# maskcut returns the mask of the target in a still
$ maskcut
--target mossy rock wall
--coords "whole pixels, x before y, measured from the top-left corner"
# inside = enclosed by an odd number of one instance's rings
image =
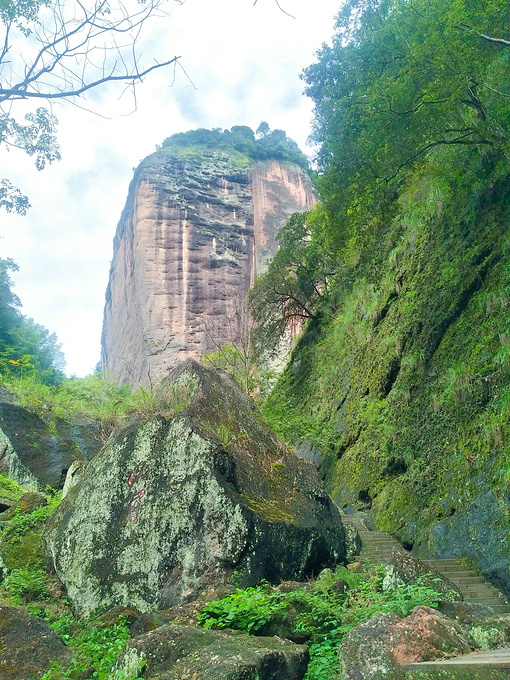
[[[85,614],[104,606],[129,605],[144,611],[171,606],[195,598],[202,590],[232,580],[247,586],[264,578],[274,582],[284,579],[303,579],[325,567],[343,560],[345,553],[343,528],[335,506],[323,490],[314,467],[287,450],[259,419],[250,399],[232,380],[190,360],[174,372],[170,380],[194,388],[190,403],[172,419],[156,418],[116,436],[91,462],[48,522],[45,539],[52,562],[75,608]]]
[[[466,557],[510,594],[510,525],[508,484],[510,477],[510,279],[508,263],[509,224],[508,215],[509,193],[507,181],[489,182],[469,195],[470,178],[462,176],[458,184],[433,195],[423,176],[401,196],[398,217],[387,223],[359,256],[357,264],[336,288],[335,308],[308,326],[266,408],[269,418],[291,442],[306,437],[322,452],[322,471],[329,491],[340,506],[371,507],[377,528],[393,533],[419,556]]]

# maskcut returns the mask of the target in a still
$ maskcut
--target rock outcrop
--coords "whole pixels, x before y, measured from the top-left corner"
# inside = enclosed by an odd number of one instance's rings
[[[174,417],[157,417],[114,437],[88,465],[46,526],[46,541],[53,565],[77,611],[84,613],[116,605],[133,606],[145,611],[172,606],[195,598],[209,586],[228,582],[233,575],[238,584],[251,585],[263,579],[275,582],[286,579],[301,580],[345,559],[344,534],[338,511],[321,486],[315,467],[286,449],[260,419],[250,398],[227,376],[189,360],[172,371],[166,386],[175,399]]]
[[[156,680],[160,678],[191,678],[195,680],[245,680],[252,677],[261,680],[301,680],[306,672],[309,656],[307,647],[274,637],[252,637],[236,631],[212,631],[184,625],[166,625],[130,641],[127,645],[116,668],[117,672],[123,671],[127,677],[135,677],[142,664],[144,669],[144,678]]]
[[[0,473],[5,474],[28,490],[44,490],[47,485],[56,488],[62,488],[68,469],[75,460],[85,461],[93,457],[102,444],[99,428],[95,422],[71,423],[59,418],[54,419],[53,426],[49,426],[36,414],[23,407],[11,403],[0,401]]]
[[[168,368],[189,357],[198,358],[207,350],[240,340],[245,323],[244,298],[256,274],[262,271],[266,262],[277,250],[276,233],[292,213],[309,209],[315,201],[309,178],[300,167],[289,162],[272,160],[252,162],[233,150],[211,150],[201,155],[179,154],[163,148],[143,161],[135,173],[114,241],[114,253],[106,296],[102,341],[102,368],[120,382],[128,381],[132,384],[146,384],[167,373]]]
[[[340,647],[339,654],[340,668],[345,680],[405,680],[407,676],[403,668],[404,664],[458,656],[471,651],[468,639],[460,627],[436,610],[426,607],[420,606],[415,608],[408,617],[401,618],[395,613],[378,613],[366,623],[356,627],[347,634]]]
[[[72,654],[63,642],[43,620],[13,607],[0,607],[0,677],[4,680],[39,680],[46,670],[54,663],[61,663],[64,667],[70,663]]]

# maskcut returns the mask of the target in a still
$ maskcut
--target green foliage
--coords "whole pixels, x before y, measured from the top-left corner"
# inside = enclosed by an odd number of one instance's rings
[[[264,160],[268,159],[287,160],[300,166],[308,172],[309,166],[309,161],[292,139],[288,138],[285,132],[281,130],[270,131],[268,124],[262,122],[257,131],[258,138],[256,139],[253,130],[247,126],[235,126],[228,130],[217,128],[210,130],[201,128],[183,133],[177,133],[164,140],[162,147],[177,152],[183,149],[197,147],[205,149],[232,149],[255,160]]]
[[[171,417],[189,405],[193,392],[193,386],[161,382],[149,389],[142,387],[133,390],[126,382],[122,387],[106,377],[95,374],[80,378],[63,379],[59,385],[46,385],[40,382],[37,376],[29,376],[17,378],[7,377],[0,379],[0,384],[15,395],[18,404],[36,412],[51,425],[56,418],[71,419],[81,415],[100,421],[105,441],[113,430],[123,428],[133,421],[153,418],[157,416]]]
[[[19,589],[23,587],[23,581],[27,582],[26,592],[23,596],[24,600],[39,593],[44,594],[50,584],[44,553],[41,541],[41,533],[45,522],[59,503],[61,499],[61,493],[51,493],[46,496],[46,504],[30,512],[26,512],[20,505],[16,506],[14,512],[8,521],[4,522],[0,528],[0,554],[6,566],[11,570],[9,577],[14,574],[13,589],[9,584],[9,580],[4,582],[5,587],[12,593],[15,602],[19,600]],[[16,494],[18,498],[22,495],[17,490]]]
[[[46,496],[46,504],[29,513],[25,512],[18,506],[15,511],[14,516],[9,520],[8,531],[11,536],[21,536],[34,528],[38,525],[45,522],[60,503],[62,498],[62,491],[56,493],[52,493]]]
[[[207,628],[234,628],[251,634],[264,633],[264,627],[273,620],[288,616],[292,622],[292,636],[300,635],[309,640],[311,660],[304,680],[340,680],[338,673],[338,647],[345,635],[355,626],[368,621],[376,612],[394,612],[401,616],[408,616],[413,608],[420,605],[436,607],[442,595],[430,588],[419,583],[400,587],[391,592],[382,592],[383,568],[373,568],[363,574],[355,574],[340,566],[334,573],[327,569],[308,589],[299,589],[285,593],[276,592],[266,582],[255,588],[240,589],[219,601],[208,603],[199,617],[199,623]],[[351,589],[344,593],[335,588],[335,583],[341,579],[346,581]]]
[[[40,569],[31,569],[22,568],[12,570],[3,582],[3,586],[9,593],[13,603],[17,604],[44,599],[48,596],[48,583],[46,570]]]
[[[282,611],[284,604],[285,596],[279,593],[273,593],[270,588],[264,584],[255,588],[237,589],[236,593],[232,594],[221,600],[208,603],[199,617],[198,622],[206,628],[234,628],[249,633],[254,633],[271,620],[273,616]]]
[[[509,91],[506,76],[510,59],[510,48],[485,37],[497,37],[510,18],[509,5],[501,0],[481,1],[462,0],[452,3],[431,3],[427,0],[375,0],[369,3],[351,0],[339,12],[332,46],[324,45],[318,54],[318,61],[305,71],[306,92],[315,103],[314,140],[320,144],[319,163],[322,174],[319,180],[319,190],[330,219],[329,242],[339,253],[347,249],[352,238],[360,251],[391,219],[402,182],[418,163],[430,158],[440,149],[451,149],[458,158],[489,157],[506,152],[510,121],[508,102]]]
[[[117,624],[106,626],[93,617],[80,621],[69,615],[64,615],[55,620],[49,618],[48,622],[53,629],[73,651],[73,657],[69,668],[63,668],[55,664],[48,672],[44,674],[41,680],[74,680],[81,678],[88,680],[123,680],[122,676],[112,673],[113,669],[121,651],[129,637],[129,629],[124,618]],[[34,611],[33,613],[44,617],[44,612]],[[130,680],[143,680],[140,678],[130,678]]]
[[[64,378],[63,369],[66,363],[55,335],[29,318],[20,313],[19,308],[21,304],[18,298],[12,291],[12,283],[9,273],[17,271],[18,267],[11,259],[0,259],[0,376],[11,378],[33,376],[47,385],[57,384]]]
[[[501,629],[494,626],[486,625],[477,625],[472,627],[469,631],[470,634],[477,646],[483,649],[493,649],[499,647],[504,647],[506,642],[505,632]]]
[[[0,497],[6,498],[8,499],[17,501],[24,492],[24,489],[18,484],[5,475],[0,474]]]
[[[319,310],[322,314],[325,308],[324,301],[330,299],[329,295],[331,272],[333,264],[321,242],[320,227],[324,216],[320,203],[309,213],[294,214],[287,223],[276,235],[279,246],[278,251],[269,263],[266,272],[258,276],[248,298],[250,309],[257,324],[255,331],[256,342],[262,346],[276,348],[279,340],[285,332],[292,329],[299,330],[306,321],[319,318]]]

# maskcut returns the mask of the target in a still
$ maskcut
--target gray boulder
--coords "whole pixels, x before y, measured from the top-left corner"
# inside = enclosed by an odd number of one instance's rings
[[[307,647],[273,637],[254,637],[235,631],[219,631],[207,630],[192,626],[174,624],[162,626],[151,632],[129,641],[111,676],[117,678],[120,671],[125,674],[121,677],[135,678],[142,665],[145,680],[181,680],[185,678],[196,680],[301,680],[306,673],[309,657]]]
[[[71,423],[57,417],[51,428],[36,414],[20,406],[0,401],[0,473],[5,474],[28,490],[44,490],[47,485],[56,488],[62,488],[68,470],[74,460],[87,460],[94,456],[102,444],[99,429],[96,423],[85,419],[81,422]]]
[[[446,658],[460,655],[471,651],[468,637],[458,625],[434,609],[422,606],[414,608],[409,616],[402,619],[396,613],[381,613],[374,616],[367,622],[352,629],[343,640],[339,650],[340,669],[345,680],[406,680],[408,676],[403,668],[404,664]]]
[[[166,389],[178,396],[174,417],[157,417],[118,435],[91,461],[47,524],[45,540],[51,561],[74,606],[82,613],[116,605],[135,606],[143,612],[171,607],[195,599],[204,590],[233,580],[241,586],[253,584],[263,578],[274,583],[284,580],[302,580],[344,559],[344,534],[338,511],[323,489],[314,466],[303,461],[285,447],[259,418],[251,399],[227,376],[190,360],[171,373]]]
[[[422,584],[431,588],[442,594],[444,600],[451,602],[463,601],[463,596],[459,587],[449,579],[429,565],[425,563],[413,556],[401,550],[394,550],[392,553],[392,563],[394,566],[396,575],[405,584],[413,584],[419,579]]]
[[[70,663],[72,654],[63,642],[43,620],[35,616],[31,616],[19,608],[7,607],[0,607],[0,679],[5,680],[39,680],[43,674],[54,662],[60,662],[64,667]]]

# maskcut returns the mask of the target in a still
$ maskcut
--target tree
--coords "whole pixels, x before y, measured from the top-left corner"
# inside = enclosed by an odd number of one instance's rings
[[[0,259],[0,375],[13,375],[17,376],[36,375],[40,381],[49,384],[55,384],[61,381],[64,376],[63,371],[65,364],[63,355],[55,335],[29,318],[22,315],[19,309],[21,305],[19,298],[12,292],[12,283],[9,273],[17,271],[18,267],[11,259]]]
[[[318,61],[305,71],[306,92],[315,102],[314,140],[319,144],[320,193],[330,217],[330,245],[339,252],[355,239],[360,253],[367,250],[363,241],[377,233],[375,226],[389,224],[393,207],[409,171],[442,148],[457,148],[460,156],[500,154],[508,147],[510,120],[508,73],[510,51],[500,30],[510,23],[510,5],[504,0],[459,0],[455,2],[431,2],[427,0],[349,0],[339,12],[333,46],[323,45]]]
[[[276,236],[279,246],[279,250],[269,263],[267,271],[259,276],[249,294],[249,305],[257,325],[254,334],[257,343],[267,348],[276,348],[280,339],[286,331],[299,330],[309,319],[317,319],[323,311],[322,302],[329,298],[331,265],[329,256],[321,243],[321,232],[324,219],[322,206],[318,203],[310,213],[295,213]]]
[[[139,42],[146,24],[152,18],[163,16],[163,6],[167,0],[140,0],[132,8],[121,0],[20,0],[0,0],[0,18],[2,25],[0,40],[0,145],[21,150],[33,157],[39,170],[60,157],[60,150],[55,136],[57,120],[48,108],[40,107],[25,114],[23,123],[13,113],[16,104],[42,101],[73,100],[102,85],[115,82],[134,88],[152,71],[177,64],[180,57],[174,56],[160,63],[142,62],[139,52]],[[6,179],[0,180],[0,208],[24,214],[29,206],[28,199]],[[181,4],[183,0],[172,0]]]
[[[261,138],[267,137],[270,133],[270,127],[268,123],[264,121],[262,121],[259,125],[256,131],[257,138],[258,137],[263,137]]]

